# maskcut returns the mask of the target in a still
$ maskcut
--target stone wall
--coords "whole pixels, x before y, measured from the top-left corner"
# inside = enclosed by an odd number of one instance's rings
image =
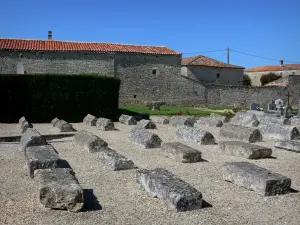
[[[181,75],[196,79],[203,82],[210,83],[217,83],[227,85],[242,85],[243,83],[243,77],[244,71],[243,69],[233,68],[221,68],[215,67],[195,66],[182,66],[181,71]]]

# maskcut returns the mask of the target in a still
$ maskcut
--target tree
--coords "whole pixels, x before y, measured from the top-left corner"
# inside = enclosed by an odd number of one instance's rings
[[[243,86],[252,86],[252,82],[251,79],[248,74],[244,74],[243,79]]]
[[[273,82],[271,81],[277,80],[283,77],[281,76],[283,75],[278,75],[274,73],[271,72],[267,74],[263,74],[260,79],[262,86],[263,86],[268,83]]]

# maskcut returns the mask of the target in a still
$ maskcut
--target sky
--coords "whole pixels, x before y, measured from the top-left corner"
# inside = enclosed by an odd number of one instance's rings
[[[167,46],[181,53],[186,57],[202,54],[227,63],[227,51],[222,49],[230,48],[230,63],[248,68],[263,65],[278,65],[281,58],[286,63],[300,63],[300,0],[188,0],[183,1],[175,0],[153,0],[149,1],[135,0],[116,0],[112,1],[106,0],[58,0],[45,1],[37,0],[2,0],[0,18],[0,38],[47,39],[48,30],[53,31],[53,39],[62,40],[103,42]],[[235,51],[273,59],[272,60],[241,54]],[[223,51],[207,52],[207,51],[221,50]]]

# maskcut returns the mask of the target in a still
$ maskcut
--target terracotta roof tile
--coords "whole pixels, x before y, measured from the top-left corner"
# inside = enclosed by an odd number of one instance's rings
[[[147,46],[141,45],[119,44],[110,43],[92,42],[75,42],[67,41],[45,40],[38,40],[16,39],[0,38],[0,50],[10,50],[17,51],[15,50],[32,51],[73,51],[96,52],[115,52],[138,53],[154,54],[173,55],[179,55],[179,53],[167,47],[163,46]]]
[[[296,70],[300,70],[300,64],[282,64],[284,65],[267,66],[260,66],[252,68],[245,70],[245,72],[256,72],[273,71],[279,71]]]
[[[224,63],[220,61],[207,57],[208,56],[198,55],[200,56],[196,56],[185,58],[182,59],[182,65],[191,66],[201,66],[212,67],[229,68],[235,68],[244,69],[244,67]]]

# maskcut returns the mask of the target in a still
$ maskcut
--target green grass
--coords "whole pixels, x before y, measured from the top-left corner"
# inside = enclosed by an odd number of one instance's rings
[[[208,107],[208,109],[217,110],[227,110],[225,109],[230,110],[234,107],[232,106],[212,106]]]
[[[201,116],[209,116],[213,111],[205,109],[196,109],[192,107],[162,106],[161,105],[160,110],[154,110],[154,111],[145,106],[135,105],[127,105],[125,106],[120,106],[119,108],[124,111],[141,114],[148,115],[159,115],[172,116],[177,114],[175,113],[181,112],[183,116],[184,115]],[[221,115],[229,116],[229,114],[227,113],[222,113],[216,112]]]

